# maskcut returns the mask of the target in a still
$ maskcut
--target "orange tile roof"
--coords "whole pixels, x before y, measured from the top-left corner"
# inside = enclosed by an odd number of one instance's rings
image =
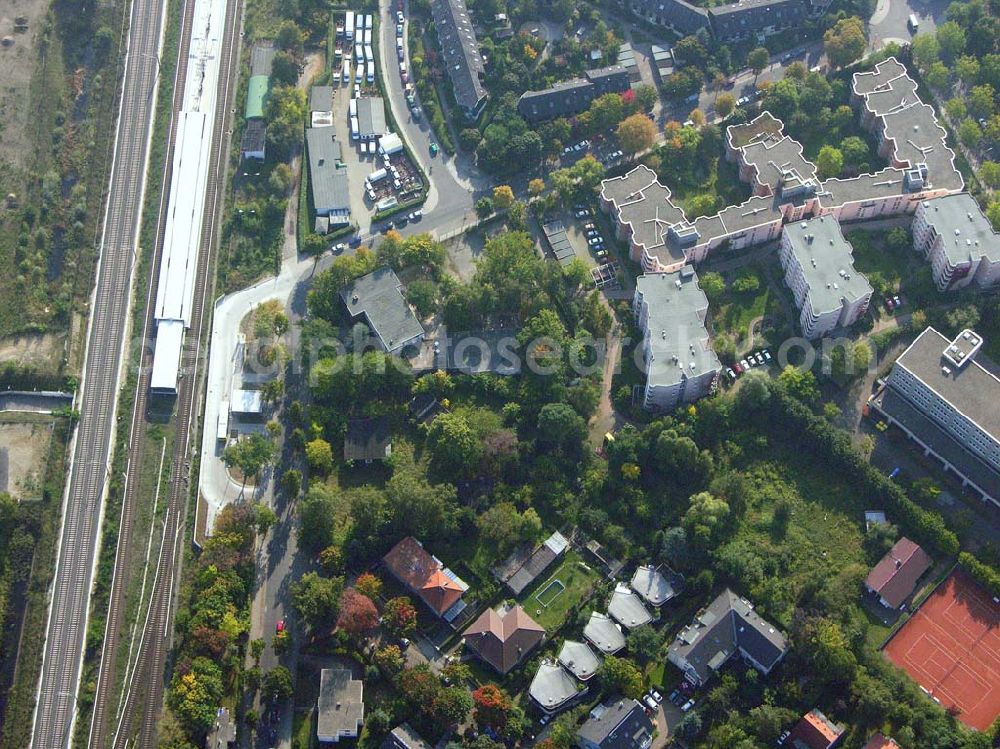
[[[420,586],[420,596],[429,606],[440,613],[444,613],[456,602],[461,598],[464,591],[459,585],[438,568]]]
[[[899,745],[892,739],[884,736],[881,732],[877,732],[868,742],[863,749],[900,749]]]
[[[437,615],[442,615],[463,596],[464,589],[441,570],[441,565],[414,537],[407,537],[400,541],[383,558],[386,568],[412,592],[420,597]]]

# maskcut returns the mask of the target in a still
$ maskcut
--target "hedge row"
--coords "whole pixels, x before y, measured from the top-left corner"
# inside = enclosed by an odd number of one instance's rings
[[[1000,597],[1000,571],[978,559],[970,553],[966,552],[962,552],[959,556],[959,563],[982,585],[995,597]]]
[[[925,509],[914,502],[899,485],[871,465],[854,447],[847,433],[831,425],[781,388],[776,386],[767,402],[768,417],[762,420],[766,427],[784,437],[793,433],[801,448],[816,455],[839,471],[849,475],[862,486],[864,492],[874,505],[882,507],[893,515],[893,521],[920,543],[945,556],[955,556],[959,551],[960,545],[957,536],[948,528],[940,515]]]

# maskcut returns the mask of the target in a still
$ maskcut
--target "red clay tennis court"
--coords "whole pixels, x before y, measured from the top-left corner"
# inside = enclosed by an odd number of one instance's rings
[[[1000,712],[1000,605],[964,572],[957,569],[943,582],[887,644],[885,651],[890,660],[905,671],[946,709],[956,709],[959,720],[976,729],[985,731]]]

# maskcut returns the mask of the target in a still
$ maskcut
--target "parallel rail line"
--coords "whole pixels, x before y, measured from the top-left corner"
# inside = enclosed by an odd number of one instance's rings
[[[48,617],[42,667],[32,728],[32,746],[36,749],[65,749],[71,740],[84,650],[89,601],[99,543],[103,501],[109,477],[117,412],[118,387],[124,353],[150,137],[154,113],[165,0],[133,0],[112,163],[94,293],[89,317],[87,342],[79,402],[80,420],[73,443],[69,476],[64,496],[59,546]]]

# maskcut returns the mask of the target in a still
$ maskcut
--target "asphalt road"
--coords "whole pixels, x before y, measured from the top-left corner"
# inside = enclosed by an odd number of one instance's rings
[[[909,42],[913,36],[907,24],[910,14],[916,15],[920,22],[918,33],[933,33],[937,25],[943,21],[946,8],[950,4],[949,0],[879,0],[869,23],[869,42],[872,49],[876,49],[891,41]]]
[[[117,414],[117,397],[128,322],[134,264],[152,124],[155,109],[158,62],[165,4],[162,0],[134,0],[129,28],[123,83],[97,277],[91,305],[87,345],[78,406],[81,416],[75,435],[61,525],[58,557],[54,579],[33,728],[32,746],[36,749],[62,749],[70,744],[85,642],[90,592],[96,558],[106,484],[109,475]]]

